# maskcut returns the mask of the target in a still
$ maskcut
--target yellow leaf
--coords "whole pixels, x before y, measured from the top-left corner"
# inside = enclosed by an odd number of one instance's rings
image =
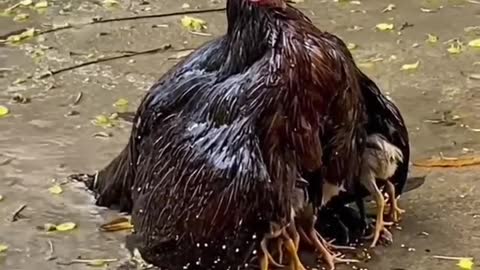
[[[196,32],[201,31],[207,28],[206,26],[206,22],[203,20],[197,18],[189,17],[191,16],[186,16],[181,19],[181,21],[182,25],[190,31],[194,31]]]
[[[449,48],[446,50],[451,54],[458,54],[462,52],[463,50],[461,45],[459,44],[453,43],[455,44],[450,44]]]
[[[27,20],[29,18],[29,14],[25,13],[19,13],[21,14],[17,14],[13,19],[13,20],[18,22]]]
[[[427,34],[427,41],[430,43],[435,43],[439,41],[439,37],[435,35],[431,34]]]
[[[17,35],[12,35],[7,38],[7,42],[12,43],[17,43],[30,38],[34,37],[36,32],[35,28],[30,28],[25,31]]]
[[[7,107],[0,105],[0,118],[4,117],[8,115],[10,111],[9,110]]]
[[[353,43],[349,43],[348,42],[347,47],[349,50],[353,50],[357,48],[358,47],[357,44]]]
[[[471,259],[463,258],[464,259],[460,259],[457,265],[462,269],[469,270],[471,270],[473,268],[474,264],[472,260]]]
[[[468,46],[476,48],[480,48],[480,38],[472,40],[468,43]]]
[[[376,25],[376,28],[381,31],[386,31],[393,30],[394,28],[394,24],[384,23],[380,23]]]
[[[72,230],[76,228],[76,224],[72,222],[65,222],[67,223],[63,223],[56,226],[56,230],[59,231],[68,231]]]
[[[120,98],[112,105],[117,108],[117,111],[122,113],[127,111],[128,110],[128,106],[129,104],[128,100],[124,99],[125,98]]]
[[[117,0],[103,0],[103,5],[106,7],[110,7],[117,6],[119,4]]]
[[[6,252],[8,250],[8,246],[4,244],[0,244],[0,253]]]
[[[108,117],[104,115],[98,115],[92,122],[93,124],[100,127],[109,128],[113,127],[114,125],[111,118]]]
[[[60,185],[56,184],[58,185],[55,185],[53,186],[48,189],[50,193],[57,195],[61,194],[62,192],[63,194],[63,190]]]
[[[34,6],[34,8],[38,9],[47,8],[49,4],[48,3],[46,0],[42,0],[44,1],[37,2]]]
[[[20,0],[20,5],[25,6],[29,6],[33,4],[33,0],[22,0],[21,2]]]
[[[410,64],[406,64],[402,65],[401,70],[416,70],[418,67],[420,63],[420,61],[417,61],[417,62]]]

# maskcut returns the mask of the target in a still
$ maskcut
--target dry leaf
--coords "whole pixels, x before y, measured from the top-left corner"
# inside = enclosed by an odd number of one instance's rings
[[[206,22],[203,20],[197,18],[189,17],[191,16],[186,16],[181,19],[181,21],[182,25],[190,31],[198,32],[203,30],[207,29]]]
[[[63,223],[56,226],[56,231],[61,231],[61,232],[65,231],[69,231],[74,229],[76,228],[76,224],[72,222],[65,222],[67,223]]]
[[[34,37],[36,32],[35,28],[30,28],[25,31],[17,35],[12,35],[7,38],[7,42],[13,44],[18,43],[27,39]]]
[[[8,246],[4,244],[0,244],[0,253],[3,253],[7,251],[8,250]]]
[[[388,12],[393,10],[397,7],[396,6],[395,4],[389,4],[387,7],[382,10],[382,13]]]
[[[447,50],[450,54],[458,54],[462,52],[463,50],[463,48],[461,44],[456,43],[452,43]]]
[[[389,31],[394,29],[394,24],[384,23],[380,23],[376,25],[376,29],[380,30],[381,31]]]
[[[186,57],[191,54],[194,50],[184,50],[182,51],[181,51],[175,54],[170,56],[169,59],[180,59]]]
[[[439,41],[439,37],[435,35],[431,34],[427,34],[427,42],[431,43],[435,43]]]
[[[103,5],[106,7],[113,7],[119,5],[118,1],[116,0],[103,0]]]
[[[460,259],[457,265],[462,269],[469,270],[471,270],[472,269],[474,265],[473,260],[464,258],[465,259]]]
[[[58,185],[55,185],[51,187],[48,189],[50,193],[57,195],[61,194],[62,192],[63,194],[63,190],[61,186],[57,184]]]
[[[468,46],[475,48],[480,48],[480,38],[472,40],[468,43]]]
[[[416,70],[418,67],[420,63],[420,61],[417,61],[417,62],[410,64],[406,64],[402,65],[401,70]]]
[[[98,115],[100,116],[96,116],[96,117],[92,122],[94,125],[105,128],[111,128],[115,125],[114,124],[110,118],[104,115]]]
[[[131,223],[129,218],[124,217],[120,217],[111,221],[100,226],[100,230],[106,232],[112,232],[124,230],[129,230],[133,229],[133,225]]]
[[[42,9],[47,8],[49,4],[48,3],[46,0],[41,1],[37,2],[34,6],[35,9]]]
[[[348,42],[347,47],[349,50],[353,50],[357,48],[358,47],[357,44],[353,43],[349,43]]]
[[[417,161],[413,163],[414,166],[419,167],[442,167],[446,168],[451,167],[460,167],[471,166],[480,165],[480,157],[460,157],[456,158],[434,158],[426,160]]]
[[[13,19],[14,21],[19,22],[27,20],[29,18],[29,14],[25,13],[19,13],[21,14],[17,14]]]
[[[2,118],[6,116],[10,113],[9,109],[7,107],[0,105],[0,118]]]

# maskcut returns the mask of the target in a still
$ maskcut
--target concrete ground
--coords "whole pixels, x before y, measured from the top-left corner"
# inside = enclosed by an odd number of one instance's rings
[[[62,184],[69,173],[98,170],[115,156],[125,144],[130,128],[128,123],[116,119],[114,128],[104,128],[93,125],[90,121],[99,115],[109,115],[117,110],[111,105],[121,98],[128,99],[132,111],[152,82],[176,63],[183,50],[195,48],[225,31],[225,17],[222,11],[194,15],[207,21],[209,35],[194,35],[182,28],[179,16],[140,19],[88,25],[81,25],[100,17],[104,19],[147,14],[182,11],[183,2],[170,0],[120,1],[114,8],[104,7],[102,0],[66,1],[48,1],[49,7],[40,11],[27,7],[18,7],[15,12],[31,14],[24,22],[13,21],[11,16],[0,16],[0,37],[27,27],[43,30],[71,23],[71,28],[40,35],[32,40],[15,46],[0,45],[0,105],[10,108],[10,115],[0,119],[0,193],[0,245],[8,245],[8,250],[0,253],[0,269],[12,270],[49,269],[89,269],[85,264],[61,265],[79,257],[94,259],[126,259],[127,253],[122,247],[124,233],[99,233],[98,225],[118,215],[112,211],[95,207],[91,196],[78,184],[69,183],[62,185],[63,193],[56,196],[47,190],[57,181]],[[455,38],[465,45],[480,35],[480,5],[478,1],[448,0],[356,1],[306,0],[298,5],[320,28],[336,33],[346,41],[358,45],[352,51],[360,64],[398,104],[405,116],[410,131],[414,161],[442,154],[449,157],[478,154],[480,147],[480,50],[462,46],[458,55],[446,51]],[[364,267],[376,270],[450,270],[458,268],[456,262],[434,259],[434,255],[475,257],[480,261],[480,171],[477,166],[463,169],[428,170],[413,168],[412,175],[428,174],[426,184],[402,198],[401,204],[407,211],[400,230],[394,230],[394,243],[388,247],[379,247],[373,250],[373,258]],[[173,47],[165,51],[122,58],[58,73],[51,77],[37,78],[45,73],[100,58],[164,47],[167,43]],[[46,232],[35,228],[46,223],[76,222],[78,228],[69,232]],[[190,9],[223,8],[226,1],[189,0]],[[393,23],[396,29],[387,32],[374,30],[378,23]],[[401,71],[402,64],[420,63],[415,70]],[[13,213],[23,205],[27,205],[16,222],[12,222]],[[0,10],[15,5],[15,1],[0,1]],[[438,43],[426,42],[427,34],[439,36]],[[119,263],[113,262],[106,269],[116,269]],[[396,8],[382,12],[389,4],[395,4]],[[343,266],[339,269],[349,269],[353,266]]]

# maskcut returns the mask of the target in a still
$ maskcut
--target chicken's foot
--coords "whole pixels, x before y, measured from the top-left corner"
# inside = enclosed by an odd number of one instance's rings
[[[265,235],[260,244],[262,252],[262,256],[260,260],[260,269],[263,270],[269,270],[269,265],[271,264],[276,267],[281,268],[285,267],[284,266],[276,262],[268,250],[268,241],[273,239],[277,239],[278,241],[282,241],[278,238],[282,237],[284,232],[285,232],[285,228],[280,229],[279,230],[277,225],[272,223],[271,227],[271,231],[270,233]],[[274,228],[277,227],[277,229]]]
[[[385,234],[386,238],[392,241],[392,235],[385,226],[391,223],[384,222],[383,215],[385,207],[385,200],[382,193],[376,184],[375,179],[371,179],[366,186],[367,188],[373,196],[375,200],[377,208],[376,219],[375,229],[374,231],[373,240],[370,246],[371,248],[375,247],[377,243],[380,238],[382,232]]]
[[[290,255],[290,265],[292,270],[306,270],[306,269],[301,262],[299,257],[298,254],[298,249],[295,245],[294,241],[286,231],[284,231],[283,234],[283,242],[289,255]]]
[[[386,190],[390,198],[391,202],[390,212],[389,214],[392,219],[395,223],[399,222],[400,218],[400,216],[406,212],[406,211],[398,207],[398,200],[395,193],[395,188],[393,184],[389,181],[387,181],[386,184]]]
[[[309,239],[313,244],[317,251],[319,251],[321,255],[325,261],[327,263],[330,270],[334,270],[335,268],[335,264],[342,263],[352,263],[359,262],[358,260],[352,259],[347,259],[341,258],[344,256],[340,253],[334,253],[330,251],[327,247],[327,243],[314,228],[309,233]]]

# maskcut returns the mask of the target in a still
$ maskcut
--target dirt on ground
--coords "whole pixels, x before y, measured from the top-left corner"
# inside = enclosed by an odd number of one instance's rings
[[[77,172],[94,172],[108,163],[124,147],[131,125],[110,115],[124,109],[127,99],[130,112],[134,110],[150,85],[188,52],[225,31],[226,25],[224,11],[188,15],[206,20],[208,28],[201,34],[190,33],[181,23],[183,15],[104,21],[105,19],[221,8],[225,7],[225,0],[220,1],[124,0],[47,1],[26,1],[19,5],[16,1],[0,1],[0,11],[16,5],[11,14],[2,13],[0,17],[0,39],[8,39],[15,44],[0,44],[0,107],[0,140],[0,269],[10,270],[51,269],[90,269],[85,263],[68,264],[77,259],[118,259],[104,267],[114,270],[128,256],[123,246],[125,233],[105,233],[98,230],[99,225],[117,216],[116,212],[94,206],[94,199],[80,184],[67,182],[65,176]],[[337,34],[347,42],[359,64],[401,108],[409,128],[414,161],[441,155],[447,160],[480,154],[480,50],[468,45],[469,41],[480,38],[480,2],[474,0],[466,1],[415,0],[367,1],[306,0],[297,4],[320,28]],[[474,166],[463,168],[425,169],[412,167],[411,175],[427,175],[426,183],[422,187],[403,196],[400,203],[407,211],[399,227],[394,230],[393,245],[371,249],[372,259],[361,267],[377,270],[424,269],[450,270],[459,268],[456,261],[436,259],[435,255],[480,258],[480,168]],[[62,232],[45,232],[44,224],[58,224],[74,221],[76,229]],[[12,36],[32,27],[37,30],[36,36],[17,43]],[[121,57],[97,63],[98,58]],[[67,68],[89,62],[94,63],[72,69]],[[338,269],[353,269],[352,264]]]

